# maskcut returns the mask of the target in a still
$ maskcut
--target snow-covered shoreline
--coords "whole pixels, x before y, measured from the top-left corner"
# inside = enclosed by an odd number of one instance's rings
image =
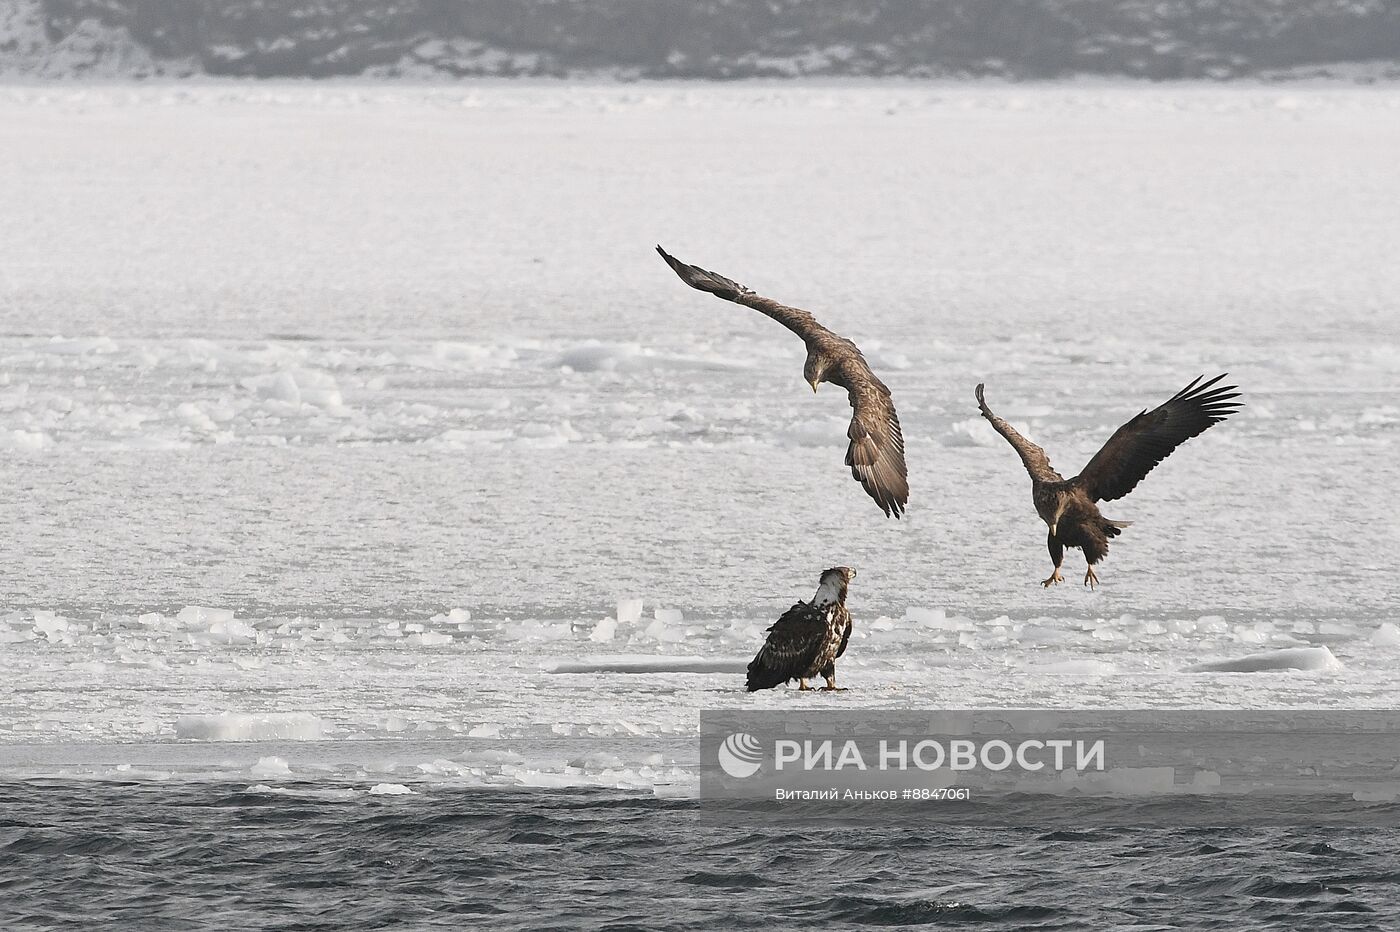
[[[390,4],[372,0],[288,8],[230,0],[156,7],[117,0],[5,0],[0,5],[0,70],[54,77],[121,75],[136,78],[209,73],[260,76],[372,75],[393,79],[544,76],[627,79],[680,77],[729,80],[756,77],[798,78],[850,75],[1042,78],[1081,74],[1222,80],[1262,74],[1282,79],[1322,73],[1373,79],[1400,76],[1391,43],[1397,15],[1384,4],[1350,4],[1321,0],[1284,6],[1045,2],[983,8],[959,3],[870,3],[856,10],[834,0],[772,3],[737,0],[715,7],[647,0],[607,0],[565,5],[535,0],[450,7],[413,1]]]

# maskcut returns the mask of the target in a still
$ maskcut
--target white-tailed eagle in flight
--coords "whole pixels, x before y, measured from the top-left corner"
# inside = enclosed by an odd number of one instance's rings
[[[1054,564],[1052,575],[1041,583],[1047,588],[1064,580],[1060,573],[1065,546],[1081,548],[1088,564],[1084,584],[1092,589],[1099,582],[1093,568],[1108,553],[1108,541],[1132,523],[1105,519],[1095,503],[1119,499],[1131,492],[1146,475],[1181,444],[1231,415],[1242,405],[1235,385],[1216,386],[1223,374],[1202,383],[1200,376],[1163,404],[1150,411],[1143,411],[1119,428],[1079,474],[1067,481],[1053,468],[1044,450],[1021,435],[1006,421],[992,412],[984,400],[984,386],[980,383],[974,391],[981,413],[1017,452],[1031,477],[1034,506],[1048,527],[1047,545]]]
[[[909,493],[902,432],[889,389],[871,370],[858,347],[850,340],[840,336],[818,323],[807,311],[783,305],[721,275],[677,260],[658,245],[656,250],[684,282],[694,288],[758,311],[791,330],[802,339],[808,350],[803,375],[815,393],[820,382],[829,382],[846,389],[853,412],[848,431],[849,444],[845,462],[851,473],[886,515],[899,518],[906,508]]]

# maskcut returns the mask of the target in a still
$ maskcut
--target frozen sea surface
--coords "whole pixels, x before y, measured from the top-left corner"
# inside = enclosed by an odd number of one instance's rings
[[[1393,707],[1400,682],[1400,310],[1399,91],[1387,88],[684,86],[398,88],[214,85],[0,89],[5,169],[0,181],[0,459],[6,525],[0,592],[0,771],[32,777],[158,780],[354,777],[367,741],[386,785],[434,779],[510,785],[595,785],[640,792],[691,781],[698,708],[1025,706]],[[1186,445],[1108,515],[1133,522],[1101,569],[1101,589],[1039,588],[1049,560],[1021,464],[978,418],[971,388],[985,380],[990,403],[1074,472],[1120,422],[1201,374],[1228,370],[1246,394],[1242,413]],[[814,397],[800,380],[801,345],[759,315],[685,289],[652,253],[654,243],[796,305],[857,340],[894,392],[905,428],[913,492],[906,521],[885,520],[841,466],[847,403],[831,386]],[[857,625],[839,696],[741,693],[739,673],[769,623],[835,562],[861,570],[850,599]]]

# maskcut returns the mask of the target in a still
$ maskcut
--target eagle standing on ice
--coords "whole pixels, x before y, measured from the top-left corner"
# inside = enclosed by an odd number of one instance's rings
[[[818,589],[810,602],[796,602],[769,630],[765,643],[747,669],[747,688],[749,692],[775,687],[797,678],[800,690],[808,690],[807,679],[821,674],[826,680],[825,690],[837,690],[835,675],[835,660],[843,655],[851,633],[852,621],[845,604],[849,582],[857,575],[851,567],[839,566],[822,572]]]
[[[1234,385],[1212,387],[1224,377],[1224,373],[1203,383],[1200,376],[1162,405],[1150,411],[1145,410],[1120,427],[1078,475],[1066,481],[1051,465],[1045,451],[1018,433],[1010,424],[993,413],[985,402],[982,383],[974,390],[981,413],[1018,453],[1032,479],[1034,507],[1048,526],[1047,546],[1054,564],[1052,575],[1041,583],[1045,588],[1063,581],[1060,571],[1066,546],[1082,548],[1088,565],[1083,585],[1093,588],[1099,581],[1092,567],[1108,553],[1108,541],[1132,523],[1109,520],[1099,512],[1097,501],[1114,501],[1128,494],[1150,471],[1181,444],[1229,416],[1241,406]]]
[[[780,304],[714,272],[680,262],[657,245],[657,252],[688,286],[759,311],[791,330],[803,340],[807,349],[804,377],[815,393],[820,382],[829,382],[847,390],[853,413],[848,430],[849,444],[845,464],[887,517],[899,518],[906,508],[909,491],[901,427],[887,386],[873,373],[856,344],[819,324],[809,312]]]

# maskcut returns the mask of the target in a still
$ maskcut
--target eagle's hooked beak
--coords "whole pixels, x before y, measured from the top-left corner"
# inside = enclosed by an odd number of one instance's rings
[[[811,386],[814,393],[816,393],[818,389],[818,381],[814,380],[809,382]]]
[[[1052,536],[1057,536],[1057,521],[1050,524],[1049,531]]]

